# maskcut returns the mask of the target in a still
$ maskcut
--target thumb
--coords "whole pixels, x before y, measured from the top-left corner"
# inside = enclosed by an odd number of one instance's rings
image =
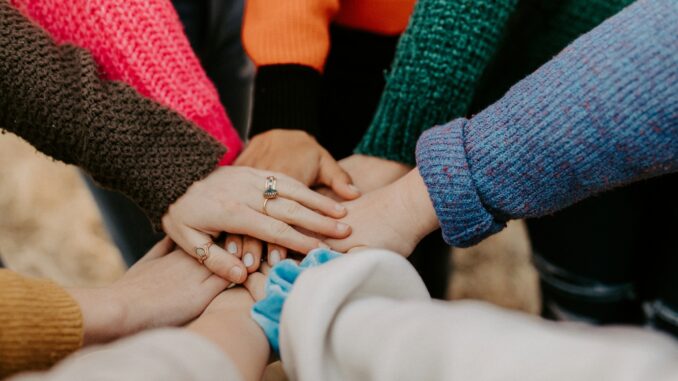
[[[318,179],[318,183],[329,187],[332,191],[345,200],[353,200],[361,195],[359,189],[352,184],[352,180],[350,176],[327,151],[321,157],[320,161]]]

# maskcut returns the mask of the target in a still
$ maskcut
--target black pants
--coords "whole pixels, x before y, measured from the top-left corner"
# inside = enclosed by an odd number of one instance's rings
[[[252,83],[254,70],[242,47],[240,33],[244,3],[244,0],[172,0],[184,26],[186,34],[191,44],[207,74],[214,83],[231,120],[241,136],[245,137],[248,126]],[[153,231],[150,223],[140,209],[128,199],[119,193],[101,189],[86,176],[86,182],[94,197],[103,217],[104,224],[127,264],[131,265],[147,252],[163,235]]]
[[[589,321],[596,324],[620,324],[651,325],[676,335],[678,329],[678,175],[671,175],[639,183],[591,198],[549,217],[532,220],[528,223],[535,253],[535,262],[540,274],[543,298],[544,315],[551,318]]]

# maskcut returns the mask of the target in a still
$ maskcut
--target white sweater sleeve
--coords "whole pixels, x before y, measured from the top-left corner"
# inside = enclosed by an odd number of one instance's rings
[[[139,334],[113,343],[77,352],[47,372],[25,374],[15,377],[11,381],[70,381],[77,380],[100,381],[186,381],[238,381],[242,379],[237,369],[231,361],[218,347],[207,340],[184,329],[159,329]]]
[[[385,251],[370,250],[344,256],[320,267],[308,270],[301,275],[284,307],[280,332],[282,361],[291,379],[300,380],[523,380],[678,380],[678,347],[672,340],[658,334],[631,328],[599,328],[543,321],[538,318],[504,310],[478,302],[432,302],[414,269],[401,257]]]

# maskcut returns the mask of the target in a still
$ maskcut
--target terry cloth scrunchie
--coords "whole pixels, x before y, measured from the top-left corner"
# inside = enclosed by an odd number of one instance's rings
[[[316,267],[342,255],[327,249],[315,249],[306,256],[298,266],[293,260],[283,260],[272,268],[265,285],[266,297],[253,305],[251,313],[253,318],[263,330],[274,352],[279,355],[279,328],[281,312],[285,301],[292,289],[292,287],[299,275],[306,269]]]

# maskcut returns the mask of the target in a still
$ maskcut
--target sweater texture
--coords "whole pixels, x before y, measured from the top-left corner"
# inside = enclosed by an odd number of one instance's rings
[[[237,156],[241,148],[241,142],[220,102],[218,93],[202,68],[185,35],[181,24],[169,0],[70,0],[65,2],[60,0],[11,0],[12,4],[48,31],[58,43],[70,43],[90,50],[104,79],[122,81],[130,85],[140,93],[174,110],[206,131],[228,148],[220,164],[230,164]]]
[[[79,166],[91,175],[101,185],[124,193],[139,205],[157,227],[170,204],[183,194],[191,184],[212,172],[225,152],[224,146],[174,112],[142,96],[129,86],[120,82],[102,80],[95,62],[86,50],[72,46],[55,44],[46,33],[32,23],[6,0],[0,0],[0,127],[16,134],[26,140],[39,150],[55,159]]]
[[[46,369],[81,346],[83,337],[83,323],[80,309],[76,301],[60,287],[50,281],[27,278],[8,270],[0,270],[0,378],[4,379],[7,376],[18,371]]]
[[[555,2],[548,0],[492,0],[470,1],[442,0],[420,0],[416,6],[408,27],[400,41],[392,68],[387,75],[387,84],[372,122],[355,152],[414,165],[416,141],[425,130],[454,118],[466,116],[475,102],[484,107],[498,99],[509,87],[544,63],[573,40],[623,8],[632,0],[568,0]],[[474,97],[481,98],[473,103]]]
[[[372,36],[385,37],[396,37],[406,28],[415,0],[292,0],[280,2],[272,2],[265,0],[252,0],[247,2],[243,25],[243,46],[257,67],[257,74],[254,87],[253,108],[250,136],[272,129],[300,129],[317,136],[320,120],[319,115],[322,102],[322,78],[329,55],[336,42],[331,26]],[[357,55],[369,65],[377,51],[372,51],[366,56],[357,51],[351,54]],[[353,103],[361,103],[362,99],[352,98]]]
[[[678,170],[678,33],[678,3],[671,0],[643,0],[636,3],[577,40],[551,61],[513,87],[502,99],[471,119],[458,119],[426,132],[419,141],[417,148],[417,163],[428,188],[448,243],[457,246],[468,246],[501,229],[508,219],[541,216],[563,208],[596,193],[632,182]]]

